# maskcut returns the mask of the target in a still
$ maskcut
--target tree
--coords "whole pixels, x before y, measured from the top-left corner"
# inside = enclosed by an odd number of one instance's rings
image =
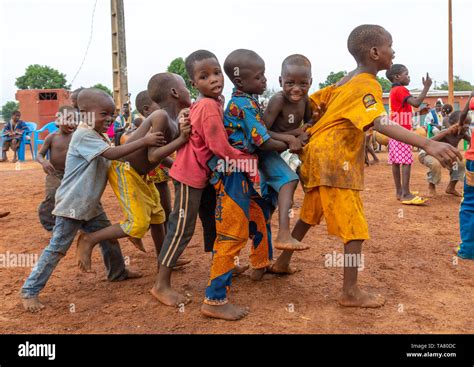
[[[111,90],[106,86],[102,84],[98,83],[93,86],[90,88],[94,88],[102,90],[111,96],[113,96],[113,94]]]
[[[178,57],[171,62],[167,69],[168,72],[174,73],[179,75],[182,76],[186,83],[186,85],[190,92],[192,98],[195,99],[198,95],[198,90],[193,87],[192,87],[191,83],[190,78],[186,72],[184,59],[182,57]]]
[[[392,83],[387,79],[383,77],[379,77],[377,76],[376,78],[380,85],[381,85],[383,92],[390,92],[392,85]]]
[[[24,75],[16,79],[16,86],[20,89],[59,89],[63,88],[69,90],[71,85],[67,85],[66,77],[65,74],[59,72],[59,71],[48,66],[43,66],[36,64],[27,67]]]
[[[461,79],[460,76],[454,76],[453,85],[454,83],[454,90],[457,91],[471,91],[474,89],[474,85],[473,85],[469,82]],[[448,82],[444,81],[439,87],[435,88],[437,90],[448,90]]]
[[[265,90],[262,95],[262,98],[266,100],[270,100],[271,97],[277,93],[277,92],[274,88],[270,88]]]
[[[19,109],[19,105],[18,102],[12,101],[8,101],[2,106],[1,111],[2,116],[5,121],[9,121],[11,118],[13,112]]]
[[[319,83],[319,88],[321,89],[331,85],[335,84],[346,75],[347,75],[347,72],[345,71],[341,71],[334,73],[335,72],[330,72],[330,73],[327,77],[325,82],[323,83]]]

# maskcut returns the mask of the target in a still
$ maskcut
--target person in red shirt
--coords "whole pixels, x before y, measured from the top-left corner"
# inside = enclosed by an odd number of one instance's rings
[[[418,97],[413,97],[406,87],[410,82],[409,70],[403,64],[394,64],[386,73],[387,78],[392,82],[392,87],[389,98],[390,110],[390,120],[409,130],[412,130],[412,125],[413,107],[420,107],[430,88],[432,81],[428,74],[421,80],[424,86],[423,90]],[[392,172],[396,188],[396,194],[397,200],[401,200],[402,204],[413,205],[423,205],[427,200],[410,191],[410,182],[411,166],[413,163],[412,146],[390,138],[389,143],[389,152],[388,163],[392,165]]]

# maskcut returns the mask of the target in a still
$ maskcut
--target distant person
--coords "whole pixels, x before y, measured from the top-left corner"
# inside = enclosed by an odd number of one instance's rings
[[[470,142],[469,127],[471,120],[470,116],[467,116],[460,122],[461,115],[461,111],[455,111],[448,117],[449,128],[440,132],[432,138],[432,140],[444,142],[449,144],[456,148],[461,140],[465,140]],[[431,196],[436,196],[436,186],[441,182],[441,176],[442,166],[436,159],[429,155],[422,149],[419,154],[419,161],[430,169],[427,174],[427,178],[429,185],[429,192]],[[462,194],[456,190],[456,183],[464,178],[465,170],[465,165],[462,160],[452,167],[448,168],[450,175],[450,182],[445,191],[447,193],[455,196],[462,197]]]
[[[443,107],[443,103],[441,99],[438,99],[436,103],[435,108],[432,108],[428,113],[425,118],[425,124],[428,130],[428,138],[432,137],[442,129],[443,117],[442,111]]]
[[[450,124],[449,123],[449,117],[450,115],[453,111],[453,106],[450,104],[444,104],[442,108],[442,109],[441,113],[443,117],[443,121],[442,126],[444,128],[449,128]]]
[[[37,156],[36,161],[42,165],[44,171],[47,175],[45,181],[45,185],[46,197],[39,206],[38,211],[40,222],[47,231],[52,231],[55,224],[55,216],[51,213],[54,209],[56,192],[61,183],[64,173],[67,153],[72,136],[77,127],[78,117],[76,109],[71,106],[62,106],[59,110],[56,121],[60,129],[47,136]],[[49,160],[44,159],[49,151]]]
[[[7,153],[10,148],[14,152],[14,156],[12,162],[15,163],[18,159],[17,154],[23,134],[28,131],[28,127],[24,121],[20,120],[21,115],[20,111],[13,111],[11,120],[5,125],[3,132],[3,136],[2,157],[0,161],[4,162],[8,161]]]

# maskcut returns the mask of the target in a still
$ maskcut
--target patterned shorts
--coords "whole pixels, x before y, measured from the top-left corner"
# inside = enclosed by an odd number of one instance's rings
[[[409,165],[413,164],[414,159],[413,158],[412,150],[412,146],[396,140],[390,138],[389,143],[389,147],[388,164],[402,164]]]

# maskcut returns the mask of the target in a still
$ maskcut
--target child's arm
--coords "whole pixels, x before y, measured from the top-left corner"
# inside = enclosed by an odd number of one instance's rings
[[[167,143],[166,142],[163,135],[160,131],[156,133],[151,133],[142,138],[135,141],[131,143],[109,148],[102,153],[103,157],[110,160],[115,160],[123,157],[136,151],[145,146],[160,146]]]
[[[430,140],[437,141],[443,141],[445,137],[446,137],[449,135],[458,135],[459,133],[459,123],[457,123],[444,130],[440,132],[430,139]]]
[[[160,162],[178,149],[188,141],[191,131],[191,125],[187,122],[179,122],[179,127],[180,133],[178,137],[169,143],[160,147],[156,148],[152,148],[148,150],[148,160],[152,163],[160,163]],[[154,114],[152,125],[152,131],[163,131],[167,128],[168,120],[168,116],[163,112]]]
[[[44,159],[45,156],[50,149],[51,147],[51,143],[53,138],[53,134],[49,134],[46,138],[37,156],[36,161],[42,165],[43,169],[46,174],[52,174],[56,171],[54,167],[48,160]]]
[[[460,119],[459,122],[461,126],[464,125],[465,122],[467,118],[470,108],[470,102],[473,97],[474,97],[474,91],[472,91],[465,105],[465,106],[460,115]]]
[[[284,142],[271,138],[266,141],[259,147],[261,150],[270,151],[275,151],[282,152],[288,149],[288,146]],[[290,148],[291,151],[294,152],[293,149]]]
[[[446,143],[439,142],[424,138],[410,131],[391,121],[385,116],[380,116],[375,119],[373,123],[374,125],[374,129],[382,134],[404,143],[418,147],[426,151],[430,155],[436,158],[441,163],[443,167],[448,168],[452,165],[452,163],[458,159],[461,161],[463,158],[461,154],[457,149]]]
[[[428,92],[432,84],[432,79],[430,78],[428,72],[426,75],[426,79],[422,77],[422,84],[425,86],[419,96],[415,98],[415,97],[411,96],[407,99],[407,103],[414,107],[419,107],[422,103]]]

